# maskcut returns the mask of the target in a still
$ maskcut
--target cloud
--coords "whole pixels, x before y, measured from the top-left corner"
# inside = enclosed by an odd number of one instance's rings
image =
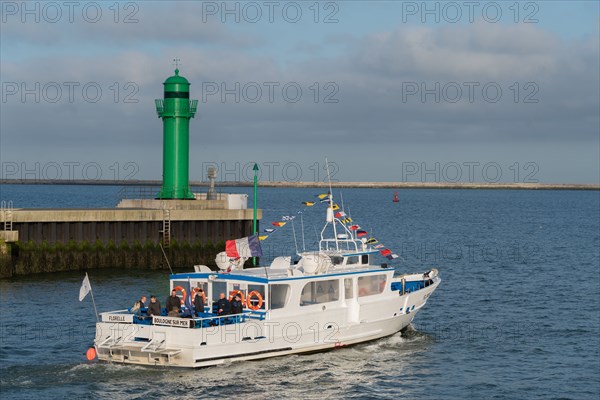
[[[24,10],[27,6],[21,4],[16,12],[3,16],[2,32],[5,36],[4,45],[26,45],[36,48],[48,46],[101,46],[112,47],[140,45],[147,48],[151,45],[165,46],[184,43],[205,44],[244,48],[258,46],[263,42],[255,35],[249,34],[243,35],[235,34],[230,27],[215,18],[203,18],[201,2],[136,2],[120,3],[118,13],[114,3],[86,3],[74,5],[72,11],[65,5],[70,3],[51,2],[57,7],[58,15],[54,10],[44,11],[46,6],[41,2],[34,2],[39,11],[27,14]],[[96,5],[89,10],[85,6]],[[32,5],[30,10],[36,9]]]
[[[2,104],[2,158],[22,159],[45,154],[87,154],[105,158],[120,154],[138,157],[154,169],[162,144],[161,122],[154,112],[154,99],[162,96],[162,82],[172,71],[171,60],[175,55],[183,59],[182,73],[191,81],[192,98],[200,99],[198,116],[191,123],[192,149],[226,157],[246,155],[248,149],[293,148],[296,153],[319,156],[323,147],[343,152],[372,151],[382,145],[390,149],[416,145],[442,146],[475,144],[492,148],[499,143],[532,144],[579,142],[597,144],[599,120],[598,35],[566,40],[533,25],[478,24],[435,27],[400,26],[395,29],[358,37],[348,33],[331,34],[317,46],[311,41],[294,41],[291,46],[313,57],[287,63],[284,55],[252,50],[268,48],[268,38],[253,34],[241,35],[221,24],[199,24],[193,8],[186,3],[140,10],[139,25],[108,24],[45,31],[37,25],[18,32],[9,28],[9,36],[3,34],[2,45],[13,39],[36,46],[48,45],[53,51],[21,53],[21,57],[11,57],[15,49],[4,50],[1,64],[3,82],[26,83],[28,88],[54,82],[98,83],[104,95],[96,104],[85,100],[79,90],[75,102],[22,101],[19,93]],[[296,83],[303,91],[299,102],[286,101],[283,86]],[[484,86],[502,89],[502,96],[496,103],[485,98]],[[256,85],[262,89],[261,99],[254,103],[248,99]],[[274,102],[269,101],[268,82],[276,82]],[[463,91],[458,102],[449,101],[457,87]],[[217,94],[208,95],[205,89],[217,87]],[[76,42],[71,33],[86,42],[72,46]],[[127,94],[139,102],[125,103]],[[474,101],[469,100],[469,84],[473,89]],[[435,92],[422,96],[423,89]],[[418,93],[406,94],[416,86]],[[223,94],[223,88],[237,93]],[[135,90],[124,87],[131,82]]]

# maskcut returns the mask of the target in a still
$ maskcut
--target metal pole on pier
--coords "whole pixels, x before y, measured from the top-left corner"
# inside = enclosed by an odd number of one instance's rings
[[[258,178],[258,174],[259,168],[257,164],[258,163],[255,163],[253,168],[254,174],[254,179],[253,202],[253,235],[257,235],[257,196]],[[256,257],[253,257],[253,266],[256,266]]]

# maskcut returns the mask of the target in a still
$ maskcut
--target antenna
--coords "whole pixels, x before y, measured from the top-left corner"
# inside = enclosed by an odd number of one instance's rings
[[[352,240],[356,240],[355,231],[349,230],[348,230],[350,233],[350,237]],[[352,220],[350,208],[350,205],[348,208],[347,219],[348,217],[351,221]],[[351,223],[350,221],[350,225],[354,224],[353,220]]]
[[[326,157],[326,167],[327,175],[329,186],[330,202],[332,198],[332,188],[330,176],[330,173],[328,160]]]
[[[303,219],[303,213],[301,210],[297,212],[300,214],[301,225],[302,233],[302,241],[303,249],[304,253],[306,251],[305,242],[304,228]]]
[[[297,255],[299,255],[297,242],[295,228],[294,220],[293,215],[291,219],[292,225],[292,227],[294,240],[296,252]]]
[[[336,250],[340,251],[339,250],[339,246],[336,226],[335,217],[333,214],[333,198],[332,187],[331,183],[329,165],[327,157],[326,159],[326,164],[327,176],[329,184],[329,208],[327,212],[331,212],[332,221],[332,225],[334,233],[334,238],[336,246]]]

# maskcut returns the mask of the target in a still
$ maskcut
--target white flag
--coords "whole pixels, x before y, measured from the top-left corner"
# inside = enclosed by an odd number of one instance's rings
[[[91,290],[91,286],[87,273],[82,283],[82,285],[80,289],[79,297],[79,301],[82,301],[87,295]]]

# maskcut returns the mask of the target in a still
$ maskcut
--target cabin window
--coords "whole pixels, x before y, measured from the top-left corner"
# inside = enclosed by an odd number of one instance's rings
[[[214,281],[213,283],[212,281],[212,298],[215,302],[219,300],[220,294],[220,293],[224,293],[227,297],[228,292],[227,291],[227,283],[225,282]]]
[[[305,306],[336,301],[339,299],[339,280],[335,279],[336,280],[323,280],[310,282],[305,285],[302,291],[300,305]]]
[[[185,281],[173,281],[172,284],[173,284],[172,288],[181,287],[185,290],[186,294],[186,297],[190,295],[188,288],[189,288],[188,284],[189,284],[187,280]],[[183,291],[177,290],[177,296],[178,296],[182,299],[183,299],[182,292]],[[172,294],[169,292],[168,296],[170,296]]]
[[[367,265],[369,264],[369,255],[365,254],[361,256],[362,260],[361,261],[362,264]]]
[[[382,274],[383,275],[374,275],[359,277],[358,280],[358,289],[359,297],[369,296],[377,294],[382,293],[385,287],[386,281],[386,275]]]
[[[351,278],[346,278],[344,279],[345,299],[349,299],[353,298],[353,279]]]
[[[357,256],[351,256],[347,258],[346,265],[349,265],[358,264],[359,261],[359,257]]]
[[[277,309],[284,308],[288,300],[290,291],[290,285],[284,284],[274,284],[270,286],[270,294],[269,298],[270,302],[270,309]]]
[[[191,283],[192,289],[192,293],[196,288],[200,288],[202,289],[207,300],[208,300],[208,283],[204,281],[197,281]],[[193,302],[194,299],[193,298],[189,299]],[[187,295],[190,295],[191,297],[191,293]]]
[[[247,295],[248,296],[253,292],[258,292],[263,300],[261,307],[258,309],[263,310],[264,310],[266,306],[266,302],[265,289],[264,285],[253,285],[249,284],[248,286],[248,290]],[[259,304],[258,298],[255,296],[253,296],[252,300],[254,300],[254,304]]]
[[[343,257],[339,256],[332,256],[331,259],[333,265],[339,265],[343,263]]]
[[[202,289],[205,293],[206,294],[208,287],[208,283],[204,281],[195,281],[197,282],[192,282],[192,287],[195,288],[202,288]]]

